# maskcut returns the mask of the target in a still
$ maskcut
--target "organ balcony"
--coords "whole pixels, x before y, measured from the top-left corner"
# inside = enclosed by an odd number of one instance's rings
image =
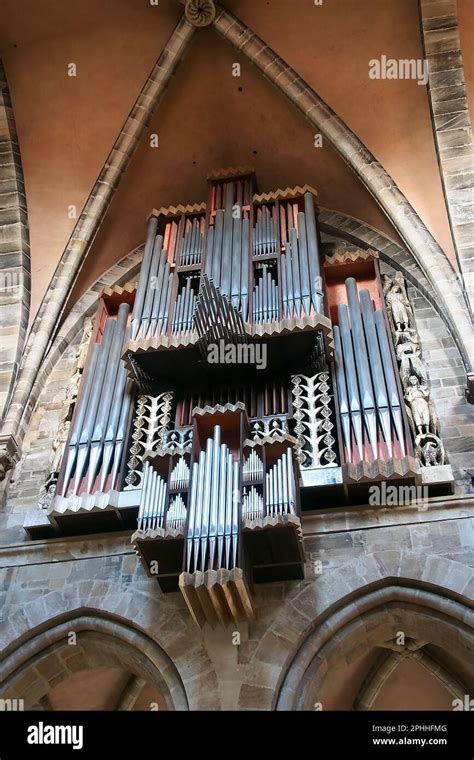
[[[208,204],[161,209],[151,214],[138,283],[102,293],[86,359],[76,371],[79,385],[61,430],[63,450],[46,485],[51,498],[45,517],[24,527],[31,536],[132,530],[132,543],[148,575],[156,580],[163,592],[181,591],[197,624],[227,625],[252,616],[251,584],[304,578],[303,517],[310,510],[367,505],[372,489],[385,482],[397,487],[427,484],[433,494],[448,493],[453,481],[427,394],[428,380],[423,373],[413,317],[401,281],[382,282],[377,255],[371,250],[323,256],[313,189],[305,186],[256,195],[253,174],[244,171],[237,176],[221,172],[210,179]]]

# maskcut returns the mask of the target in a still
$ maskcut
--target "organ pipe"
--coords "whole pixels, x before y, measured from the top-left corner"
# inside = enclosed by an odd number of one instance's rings
[[[59,491],[60,495],[76,495],[83,490],[91,493],[97,490],[103,491],[109,479],[111,488],[115,487],[120,467],[130,406],[133,392],[120,356],[126,336],[129,311],[129,304],[120,304],[116,320],[108,317],[101,342],[93,345],[90,360],[86,366],[70,439],[63,460]]]

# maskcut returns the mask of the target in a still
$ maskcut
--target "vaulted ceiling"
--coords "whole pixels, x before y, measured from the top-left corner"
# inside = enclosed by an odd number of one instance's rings
[[[145,0],[74,0],[68,1],[1,0],[0,48],[13,102],[25,178],[32,256],[32,315],[36,311],[75,224],[69,207],[76,206],[77,217],[137,94],[183,10],[175,0],[160,0],[158,7]],[[116,194],[70,299],[74,301],[101,273],[143,240],[145,219],[151,207],[206,198],[205,174],[212,168],[245,163],[255,166],[260,189],[308,182],[317,187],[321,205],[356,217],[398,239],[387,216],[326,140],[321,149],[313,146],[313,129],[247,61],[209,28],[196,32],[184,60],[147,129],[146,134]],[[225,5],[266,40],[330,105],[386,168],[448,256],[453,260],[453,249],[436,156],[426,89],[412,80],[368,80],[368,60],[384,55],[396,58],[421,58],[422,54],[417,0],[364,1],[340,0],[315,5],[311,0],[227,0]],[[468,0],[458,0],[461,43],[468,36],[474,8]],[[472,68],[465,67],[468,90],[472,95]],[[150,148],[149,134],[159,134],[159,148]],[[77,77],[68,77],[66,67],[72,62],[77,66]],[[232,77],[232,63],[241,63],[241,77]]]

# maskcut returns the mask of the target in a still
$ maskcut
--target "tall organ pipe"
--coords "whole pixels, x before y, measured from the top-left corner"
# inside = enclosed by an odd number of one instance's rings
[[[374,458],[378,458],[377,424],[376,420],[374,394],[369,366],[366,341],[363,327],[356,280],[351,277],[346,279],[346,286],[351,322],[351,329],[356,359],[359,388],[365,422]]]
[[[149,279],[149,272],[152,258],[155,239],[157,233],[158,219],[154,216],[149,219],[144,253],[134,307],[131,334],[131,339],[134,340],[137,335],[142,315],[143,304],[147,290]]]
[[[321,270],[315,212],[313,195],[309,192],[305,192],[304,197],[305,217],[307,244],[309,264],[309,273],[311,286],[312,300],[316,312],[322,312],[323,295]]]
[[[380,423],[386,444],[389,457],[392,457],[392,435],[390,421],[390,413],[381,355],[375,326],[372,301],[369,291],[366,288],[360,291],[360,298],[363,322],[370,362],[370,366],[373,382],[375,399]]]
[[[117,390],[124,390],[117,386],[117,381],[123,373],[123,367],[120,360],[121,349],[123,345],[129,310],[129,305],[124,303],[120,305],[115,323],[113,339],[108,357],[101,394],[91,440],[91,447],[87,481],[87,490],[90,491],[96,477],[109,417],[113,412],[113,408],[120,408],[121,398],[115,395]]]
[[[376,310],[374,314],[375,324],[382,358],[382,362],[389,400],[395,427],[403,456],[406,456],[406,451],[403,420],[398,391],[394,370],[391,351],[389,346],[386,328],[383,314],[381,310]]]
[[[344,362],[349,400],[351,419],[360,460],[364,459],[361,407],[358,386],[357,375],[353,350],[352,340],[347,307],[345,304],[339,304],[338,309],[338,317],[342,348],[343,350]]]

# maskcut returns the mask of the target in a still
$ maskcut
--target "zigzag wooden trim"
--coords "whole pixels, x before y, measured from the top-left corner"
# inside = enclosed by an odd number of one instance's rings
[[[328,352],[330,359],[334,354],[334,341],[332,328],[332,324],[329,318],[321,314],[317,314],[310,316],[306,315],[302,317],[296,318],[277,320],[270,323],[256,324],[244,323],[245,331],[248,336],[254,339],[259,339],[267,337],[271,337],[278,334],[293,333],[297,331],[302,332],[316,328],[320,328],[323,332]]]
[[[358,260],[378,259],[379,255],[378,252],[372,249],[364,250],[360,250],[354,251],[345,251],[337,252],[331,255],[325,255],[325,265],[337,265],[344,264],[348,262],[354,262]]]
[[[163,350],[184,348],[190,345],[195,345],[199,339],[199,334],[195,331],[187,331],[186,333],[173,335],[170,337],[163,335],[155,336],[151,338],[140,338],[134,341],[130,341],[126,344],[122,353],[122,358],[126,360],[129,352],[140,354],[151,350],[156,351]]]
[[[127,283],[123,286],[117,285],[105,287],[100,293],[99,297],[104,297],[115,295],[122,295],[125,293],[134,293],[137,288],[137,281]]]
[[[364,482],[373,482],[379,480],[396,480],[402,478],[414,478],[417,473],[417,465],[414,457],[407,456],[400,459],[394,459],[387,461],[381,460],[377,460],[373,462],[363,461],[356,464],[347,464],[343,465],[343,478],[345,482],[353,482],[357,483]]]
[[[135,546],[141,542],[153,541],[157,539],[166,540],[172,540],[184,537],[185,532],[184,527],[180,529],[168,528],[165,529],[157,527],[156,529],[148,529],[144,530],[140,529],[134,532],[131,538],[131,543]]]
[[[238,402],[234,404],[232,403],[226,403],[225,405],[217,404],[213,406],[207,405],[203,407],[194,407],[192,411],[192,416],[198,415],[201,416],[208,414],[212,414],[221,413],[241,411],[245,412],[246,410],[245,404],[242,402]]]
[[[279,199],[284,199],[296,197],[304,195],[305,192],[311,192],[316,199],[318,194],[315,188],[307,184],[301,186],[298,185],[293,188],[289,187],[266,193],[254,194],[252,199],[253,203],[256,203],[272,201]]]
[[[298,542],[298,543],[303,544],[303,533],[301,524],[301,520],[297,515],[291,514],[280,515],[272,516],[268,515],[262,518],[256,518],[252,520],[244,519],[242,525],[243,529],[247,531],[253,531],[257,532],[271,528],[279,528],[294,527]]]
[[[182,214],[193,214],[202,213],[206,211],[207,204],[204,202],[185,205],[179,204],[176,206],[161,207],[158,209],[153,208],[147,218],[147,222],[151,217],[166,216],[178,216]]]
[[[272,435],[262,435],[255,439],[244,439],[243,448],[253,448],[279,443],[290,443],[295,449],[298,445],[298,440],[293,436],[288,433],[280,433]]]

